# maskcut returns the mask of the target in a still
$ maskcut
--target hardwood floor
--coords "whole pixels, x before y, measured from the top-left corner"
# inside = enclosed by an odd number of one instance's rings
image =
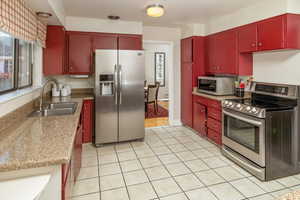
[[[162,117],[160,118],[155,118],[145,119],[145,126],[146,128],[153,127],[164,126],[168,126],[169,124],[169,118],[167,117]],[[167,102],[169,101],[160,101],[158,104],[164,108],[168,110],[169,103]]]

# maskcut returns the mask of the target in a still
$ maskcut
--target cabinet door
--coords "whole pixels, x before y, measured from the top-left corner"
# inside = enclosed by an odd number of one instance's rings
[[[48,26],[47,29],[46,48],[43,49],[43,71],[45,76],[52,75],[61,75],[64,73],[65,61],[65,30],[63,26]]]
[[[76,181],[80,171],[81,166],[82,152],[82,126],[80,125],[77,130],[76,139],[75,137],[74,152],[74,180]]]
[[[74,182],[73,182],[72,178],[71,163],[69,163],[71,164],[67,166],[69,166],[66,172],[66,177],[64,181],[63,179],[62,186],[62,200],[71,200],[72,194],[72,190]]]
[[[206,41],[205,39],[206,55],[205,53],[206,61],[206,72],[210,74],[214,74],[216,71],[215,54],[216,56],[216,48],[215,46],[216,38],[213,34],[212,36],[207,36]]]
[[[206,108],[205,106],[200,104],[196,102],[194,102],[193,107],[193,129],[195,130],[202,135],[206,135]]]
[[[181,56],[182,62],[187,63],[192,63],[193,61],[193,39],[191,38],[185,38],[187,39],[182,39],[181,42]]]
[[[83,104],[83,143],[88,143],[92,142],[93,126],[93,109],[94,105],[93,100],[85,100]]]
[[[239,39],[239,52],[244,53],[249,52],[253,52],[257,51],[257,24],[252,24],[243,27],[238,31]]]
[[[121,50],[142,50],[142,36],[140,35],[119,35],[118,42],[118,48]]]
[[[280,17],[275,17],[258,23],[258,48],[260,51],[265,50],[271,50],[280,49],[284,48],[284,20],[283,16],[278,16]]]
[[[227,31],[216,35],[216,48],[215,52],[216,52],[214,57],[216,64],[216,73],[223,74],[236,74],[237,68],[237,52],[238,54],[237,45],[238,45],[237,38],[237,32],[235,31]]]
[[[108,35],[97,35],[93,36],[93,50],[100,49],[117,49],[118,47],[118,36],[115,34],[110,34],[112,35],[106,34]]]
[[[193,111],[192,106],[193,108],[192,89],[193,91],[192,84],[192,70],[193,64],[191,63],[182,63],[181,66],[181,119],[183,124],[188,126],[191,127],[192,127],[192,123]]]
[[[91,66],[93,57],[92,54],[92,39],[90,35],[86,34],[78,34],[74,33],[70,34],[69,33],[68,42],[68,69],[70,74],[90,74],[92,71]]]

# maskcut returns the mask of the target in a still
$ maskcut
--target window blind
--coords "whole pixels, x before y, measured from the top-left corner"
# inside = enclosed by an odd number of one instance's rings
[[[0,29],[10,34],[19,39],[27,41],[37,41],[41,46],[45,47],[46,33],[46,25],[38,19],[34,11],[27,7],[24,0],[0,0]]]

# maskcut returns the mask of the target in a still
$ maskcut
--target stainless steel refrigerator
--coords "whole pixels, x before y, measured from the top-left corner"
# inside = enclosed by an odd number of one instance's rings
[[[144,90],[145,70],[144,51],[120,50],[96,50],[95,55],[95,85],[94,89],[95,97],[95,134],[93,139],[95,145],[141,139],[145,138],[144,117]]]

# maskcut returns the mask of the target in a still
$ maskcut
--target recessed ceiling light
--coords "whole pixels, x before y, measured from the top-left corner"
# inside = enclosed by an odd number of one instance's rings
[[[153,17],[160,17],[164,15],[165,9],[164,11],[164,6],[159,4],[155,4],[147,6],[146,11],[148,16]]]
[[[36,12],[36,15],[39,17],[44,18],[48,18],[52,16],[52,14],[51,13],[43,12]]]
[[[119,20],[121,18],[118,16],[114,15],[110,15],[109,14],[108,19],[113,20]]]

